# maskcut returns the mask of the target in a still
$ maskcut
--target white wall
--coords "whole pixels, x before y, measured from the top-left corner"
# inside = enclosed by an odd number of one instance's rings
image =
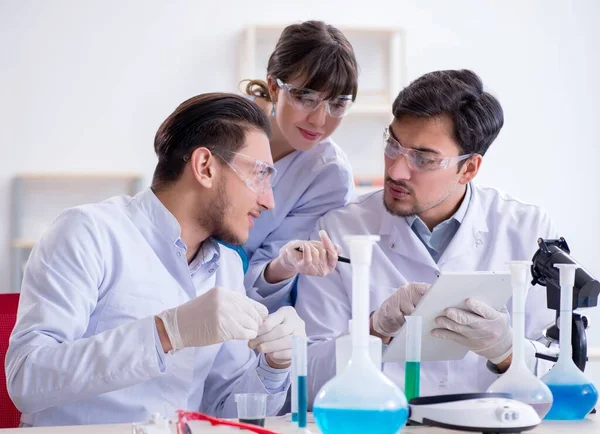
[[[18,171],[141,171],[149,181],[154,165],[153,136],[160,122],[185,98],[204,91],[235,91],[240,32],[247,24],[287,22],[314,18],[340,25],[402,26],[406,29],[408,72],[410,80],[428,71],[447,68],[473,68],[500,98],[506,113],[506,125],[487,156],[479,180],[547,208],[571,246],[575,258],[600,278],[600,261],[595,248],[600,242],[600,204],[595,187],[600,185],[600,128],[597,105],[600,94],[600,3],[594,0],[468,1],[371,0],[363,2],[341,0],[269,1],[137,1],[1,0],[0,5],[0,223],[0,289],[8,286],[9,261],[8,234],[10,178]],[[599,328],[590,330],[591,344],[600,346]],[[600,323],[600,308],[592,316]]]

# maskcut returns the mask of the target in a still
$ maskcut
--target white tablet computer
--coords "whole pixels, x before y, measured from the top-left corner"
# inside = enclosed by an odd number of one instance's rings
[[[437,281],[423,297],[416,307],[413,315],[422,317],[422,347],[421,361],[460,360],[467,354],[468,350],[463,346],[452,341],[431,336],[431,330],[438,327],[435,323],[435,318],[441,314],[447,307],[460,307],[465,308],[465,300],[470,297],[476,298],[499,310],[505,305],[512,295],[510,272],[446,272],[441,274]],[[405,328],[403,327],[383,352],[382,362],[405,362]]]

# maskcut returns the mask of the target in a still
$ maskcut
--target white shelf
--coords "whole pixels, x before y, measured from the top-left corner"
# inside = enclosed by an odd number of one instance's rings
[[[30,172],[16,174],[13,179],[12,187],[11,222],[10,226],[11,230],[10,244],[12,259],[11,291],[18,292],[20,289],[23,271],[31,250],[40,236],[49,228],[52,222],[64,209],[83,204],[97,202],[116,195],[126,194],[133,195],[142,189],[142,175],[131,172]]]
[[[588,348],[588,358],[589,362],[600,362],[600,348],[596,347],[590,347],[592,348]]]
[[[385,35],[400,33],[404,33],[402,27],[374,26],[370,26],[352,25],[354,26],[334,25],[345,34],[350,33],[380,34]],[[290,22],[283,25],[281,24],[257,24],[249,26],[248,25],[247,32],[255,31],[253,32],[270,32],[277,33],[277,37],[287,25],[295,24],[294,22]]]
[[[403,29],[392,27],[336,26],[344,33],[354,48],[358,63],[361,68],[359,79],[358,103],[368,106],[364,112],[369,114],[391,112],[391,105],[402,86],[406,83],[405,36]],[[289,22],[285,24],[260,24],[248,26],[243,33],[238,83],[247,79],[266,79],[266,67],[268,58],[274,49],[277,41],[282,31]],[[372,107],[371,106],[385,106],[385,108]]]
[[[132,181],[140,178],[140,174],[130,173],[90,172],[81,173],[71,172],[33,172],[29,173],[20,173],[15,175],[15,178],[26,180],[69,180],[78,179],[85,180],[89,179],[94,180],[119,180]]]
[[[35,241],[24,239],[17,239],[12,241],[11,246],[15,248],[24,249],[32,249],[37,241]]]

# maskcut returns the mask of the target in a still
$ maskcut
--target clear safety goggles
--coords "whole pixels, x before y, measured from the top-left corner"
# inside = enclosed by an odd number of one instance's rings
[[[276,83],[285,95],[285,100],[292,106],[301,111],[308,113],[315,111],[323,104],[325,104],[327,114],[335,118],[341,118],[348,114],[353,104],[352,95],[341,95],[329,100],[322,99],[322,93],[309,89],[299,87],[285,83],[281,79],[276,79]]]
[[[238,176],[246,185],[247,187],[258,195],[261,195],[272,189],[273,182],[276,175],[277,171],[273,166],[262,161],[253,158],[241,153],[231,152],[230,154],[235,155],[232,161],[228,162],[224,157],[218,154],[213,154],[220,157]]]
[[[441,170],[449,167],[472,156],[472,154],[468,154],[452,157],[444,157],[432,152],[422,151],[403,147],[393,136],[390,128],[386,127],[383,134],[384,150],[386,156],[394,161],[402,155],[406,157],[409,168],[413,170],[421,172]]]

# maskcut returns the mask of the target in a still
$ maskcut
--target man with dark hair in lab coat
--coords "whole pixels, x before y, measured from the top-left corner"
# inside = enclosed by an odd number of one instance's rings
[[[290,382],[291,335],[305,335],[304,324],[292,307],[284,307],[269,315],[265,306],[245,296],[241,259],[237,253],[216,240],[238,245],[246,242],[253,217],[274,207],[271,182],[275,174],[269,145],[270,127],[265,114],[253,103],[238,95],[214,93],[196,96],[182,103],[159,127],[154,144],[158,159],[152,186],[132,197],[122,196],[64,211],[34,248],[25,270],[17,320],[6,357],[7,390],[18,409],[23,412],[22,424],[33,426],[121,423],[147,420],[154,411],[169,415],[178,409],[196,410],[223,417],[236,417],[235,393],[256,392],[269,394],[267,413],[274,416],[283,405]]]
[[[531,259],[536,250],[538,237],[555,238],[556,232],[548,215],[539,207],[521,202],[495,189],[479,187],[472,182],[480,169],[484,155],[501,130],[504,120],[502,107],[496,98],[484,90],[481,79],[470,70],[449,70],[429,73],[414,81],[398,95],[393,105],[394,119],[384,132],[385,182],[384,189],[364,195],[344,208],[330,212],[318,221],[313,237],[322,229],[340,246],[342,254],[349,251],[344,235],[378,234],[381,240],[374,245],[370,289],[371,333],[387,343],[400,329],[423,295],[443,271],[505,270],[507,261]],[[512,362],[512,332],[507,308],[496,310],[475,298],[466,300],[466,309],[447,308],[436,320],[437,328],[432,331],[434,336],[455,341],[471,350],[463,360],[423,362],[421,366],[421,394],[426,395],[484,391]],[[309,352],[309,394],[311,403],[323,384],[335,374],[335,338],[346,332],[351,313],[351,267],[338,265],[335,272],[321,278],[299,276],[296,309],[305,322],[310,341]],[[527,361],[532,371],[539,369],[534,353],[543,346],[538,340],[543,329],[554,321],[554,313],[546,308],[544,288],[535,286],[529,291],[526,309]],[[404,382],[404,367],[397,363],[385,363],[384,372],[401,387]]]

